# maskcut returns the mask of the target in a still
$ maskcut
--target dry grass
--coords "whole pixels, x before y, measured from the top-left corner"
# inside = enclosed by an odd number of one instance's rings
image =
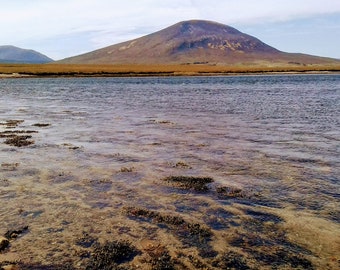
[[[0,76],[5,74],[12,75],[55,76],[170,76],[193,75],[215,75],[253,73],[284,72],[322,72],[326,71],[333,72],[340,72],[340,64],[320,65],[305,65],[283,64],[267,65],[269,64],[257,64],[225,65],[214,65],[194,64],[172,65],[98,65],[60,64],[0,64]]]

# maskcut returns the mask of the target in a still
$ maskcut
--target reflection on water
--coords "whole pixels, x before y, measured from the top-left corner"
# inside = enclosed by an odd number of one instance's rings
[[[307,75],[301,76],[277,76],[142,78],[8,79],[0,81],[0,203],[0,236],[13,229],[17,231],[0,253],[0,266],[17,261],[17,266],[23,269],[104,269],[104,262],[113,269],[125,266],[129,269],[336,269],[340,266],[340,186],[339,182],[340,98],[340,75]],[[27,226],[28,230],[18,230]]]

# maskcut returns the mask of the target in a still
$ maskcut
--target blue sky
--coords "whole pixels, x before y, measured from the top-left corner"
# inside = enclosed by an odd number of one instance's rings
[[[97,0],[0,0],[0,45],[12,45],[24,48],[36,50],[56,60],[76,55],[135,38],[157,31],[183,20],[198,19],[210,20],[229,25],[243,32],[254,36],[266,43],[280,50],[290,52],[298,52],[340,59],[340,0],[199,0]]]

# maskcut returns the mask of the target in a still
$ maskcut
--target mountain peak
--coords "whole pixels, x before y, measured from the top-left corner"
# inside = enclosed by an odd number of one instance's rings
[[[213,51],[210,53],[218,53],[218,51],[231,52],[239,52],[244,53],[261,52],[274,53],[279,51],[251,36],[245,34],[232,27],[215,22],[202,20],[191,20],[189,21],[184,21],[176,24],[157,33],[161,33],[166,34],[173,39],[182,40],[179,45],[179,49],[189,49],[202,48]],[[173,35],[169,34],[172,30],[176,33]]]
[[[183,21],[176,24],[171,27],[178,27],[181,29],[182,33],[192,33],[196,31],[204,32],[206,33],[218,31],[223,31],[226,33],[235,34],[239,34],[240,32],[234,28],[231,27],[220,23],[211,21],[203,20],[190,20],[186,21]]]
[[[62,60],[61,63],[86,64],[141,64],[145,65],[152,64],[190,64],[200,63],[217,65],[252,63],[271,63],[275,62],[286,63],[296,60],[296,55],[285,53],[278,50],[268,45],[256,38],[241,32],[234,28],[217,22],[201,20],[190,20],[177,23],[164,29],[136,39],[114,45],[88,53]],[[321,60],[317,57],[305,57],[299,56],[304,62],[313,63]]]

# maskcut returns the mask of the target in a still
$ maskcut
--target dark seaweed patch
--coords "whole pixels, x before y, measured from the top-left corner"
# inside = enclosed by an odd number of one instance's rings
[[[203,177],[183,176],[170,176],[163,179],[176,187],[188,190],[192,190],[200,192],[205,192],[209,190],[208,184],[214,182],[213,178],[207,177]]]
[[[18,147],[27,146],[35,143],[34,142],[33,140],[27,140],[33,137],[30,135],[15,135],[11,137],[6,139],[4,142],[4,143],[9,145]]]
[[[73,270],[77,269],[73,267],[72,263],[68,262],[62,264],[48,265],[32,264],[28,264],[20,262],[0,262],[0,269],[9,269],[36,270]],[[14,267],[12,268],[3,268],[5,267]]]
[[[252,252],[253,249],[257,247],[266,246],[266,247],[276,245],[271,240],[267,239],[261,235],[256,233],[250,233],[244,234],[240,233],[238,236],[234,237],[232,241],[229,242],[233,246],[242,248],[247,251]]]
[[[311,262],[305,258],[302,257],[301,254],[294,254],[288,251],[284,250],[279,250],[275,252],[270,254],[266,253],[256,252],[253,253],[255,259],[273,267],[276,266],[288,265],[292,267],[292,268],[309,269],[314,269],[314,268]]]
[[[256,261],[267,264],[272,266],[276,266],[289,265],[294,268],[302,267],[300,269],[313,269],[313,265],[309,260],[304,257],[304,254],[311,254],[307,250],[306,252],[301,248],[295,245],[284,240],[282,243],[280,239],[269,239],[262,236],[258,234],[253,233],[251,234],[241,234],[233,239],[230,243],[232,246],[239,247],[246,251],[251,256],[253,256]]]
[[[230,245],[235,247],[240,248],[255,260],[262,264],[264,263],[269,265],[278,266],[291,267],[295,268],[299,267],[303,269],[313,269],[311,262],[305,258],[305,255],[311,255],[313,254],[309,251],[287,240],[285,231],[281,228],[280,223],[284,220],[275,215],[258,211],[250,210],[246,210],[245,213],[251,217],[243,220],[240,230],[244,230],[244,232],[239,231],[235,237],[229,242]]]
[[[210,229],[203,225],[198,223],[190,222],[185,221],[182,217],[165,214],[162,214],[157,212],[142,208],[132,207],[126,207],[125,210],[126,214],[131,217],[137,218],[142,221],[150,222],[157,225],[162,228],[167,229],[179,238],[186,247],[194,246],[198,248],[201,256],[206,257],[214,256],[217,254],[213,250],[209,243],[213,234]]]
[[[46,127],[51,125],[52,124],[44,123],[36,123],[31,126],[40,127]]]
[[[3,138],[7,139],[3,143],[13,146],[20,147],[27,146],[33,144],[34,144],[34,140],[29,140],[33,137],[32,136],[27,134],[38,133],[38,131],[32,130],[15,130],[16,127],[20,124],[24,122],[24,120],[9,120],[3,123],[0,123],[0,125],[6,126],[6,128],[15,129],[13,130],[7,130],[0,132],[0,138]]]
[[[125,210],[127,214],[131,216],[140,218],[145,221],[150,221],[154,223],[164,223],[164,224],[176,226],[185,224],[185,223],[184,219],[178,216],[167,215],[161,214],[157,212],[142,208],[132,207],[127,207]]]
[[[38,131],[30,130],[8,130],[0,132],[0,138],[8,138],[13,137],[17,134],[27,134],[38,133]]]
[[[14,128],[18,126],[20,124],[24,122],[24,120],[7,120],[3,123],[0,123],[0,125],[3,125],[7,127],[5,128]]]
[[[188,255],[188,257],[186,257],[190,260],[191,264],[196,268],[194,269],[209,269],[205,263],[204,263],[200,260],[194,256],[192,255]],[[185,256],[184,253],[183,256]]]
[[[220,269],[229,269],[242,270],[246,270],[250,269],[250,268],[247,263],[247,262],[243,256],[235,252],[231,251],[228,252],[223,254],[219,256],[213,261],[212,265],[217,268]]]
[[[238,188],[232,187],[221,186],[216,188],[216,192],[218,196],[218,198],[222,199],[239,198],[243,198],[247,197],[245,192],[242,190]]]
[[[107,242],[102,245],[97,244],[94,249],[94,250],[86,267],[86,270],[104,270],[121,269],[125,269],[118,264],[121,264],[130,261],[140,252],[127,241],[113,241],[111,242]]]
[[[168,251],[163,251],[160,255],[156,256],[152,256],[154,257],[151,259],[152,270],[170,270],[175,269],[175,265],[173,260],[169,254]]]

